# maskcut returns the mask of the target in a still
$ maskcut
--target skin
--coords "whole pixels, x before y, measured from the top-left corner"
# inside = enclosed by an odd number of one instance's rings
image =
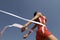
[[[30,31],[26,33],[23,37],[25,39],[30,35],[31,31]],[[32,31],[36,28],[37,24],[35,24],[31,29]]]
[[[59,40],[52,34],[48,36],[47,36],[45,40]],[[39,17],[43,16],[41,12],[37,12],[36,16],[31,19],[32,20],[34,21],[35,20]],[[27,22],[21,30],[21,32],[24,32],[25,30],[32,22]],[[26,33],[23,38],[26,39],[28,37],[31,32],[32,31],[30,31]],[[37,24],[36,24],[30,29],[33,30],[36,28]]]
[[[47,40],[59,40],[52,34],[48,36],[44,39]],[[25,39],[29,36],[31,32],[30,31],[26,33],[23,37]],[[37,24],[35,24],[31,29],[32,31],[36,28]]]
[[[25,30],[32,22],[27,22],[23,27],[21,30],[21,32],[24,32]],[[33,16],[32,20],[31,18],[32,21],[36,20],[39,16],[43,16],[42,15],[39,11],[34,18]]]

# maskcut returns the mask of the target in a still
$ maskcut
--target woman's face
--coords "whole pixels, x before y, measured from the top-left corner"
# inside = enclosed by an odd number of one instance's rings
[[[37,12],[38,15],[42,16],[42,13],[41,12]]]

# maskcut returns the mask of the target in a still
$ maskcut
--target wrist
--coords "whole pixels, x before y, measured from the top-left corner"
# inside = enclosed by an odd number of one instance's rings
[[[33,30],[29,30],[30,33],[34,31]]]

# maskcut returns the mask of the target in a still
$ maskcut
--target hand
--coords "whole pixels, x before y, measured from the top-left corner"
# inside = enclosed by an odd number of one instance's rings
[[[25,34],[23,37],[25,40],[28,36],[28,34]]]
[[[21,27],[21,32],[24,32],[25,31],[25,27],[23,27],[22,29]]]
[[[27,27],[23,27],[22,29],[21,27],[21,32],[23,32],[27,29],[29,29]]]

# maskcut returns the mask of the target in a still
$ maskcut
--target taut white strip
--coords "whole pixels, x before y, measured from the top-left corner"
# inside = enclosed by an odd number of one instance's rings
[[[1,10],[0,11],[0,12],[4,13],[17,18],[27,21],[28,21],[38,24],[45,26],[44,24],[34,21],[27,19],[26,19],[14,14]]]

